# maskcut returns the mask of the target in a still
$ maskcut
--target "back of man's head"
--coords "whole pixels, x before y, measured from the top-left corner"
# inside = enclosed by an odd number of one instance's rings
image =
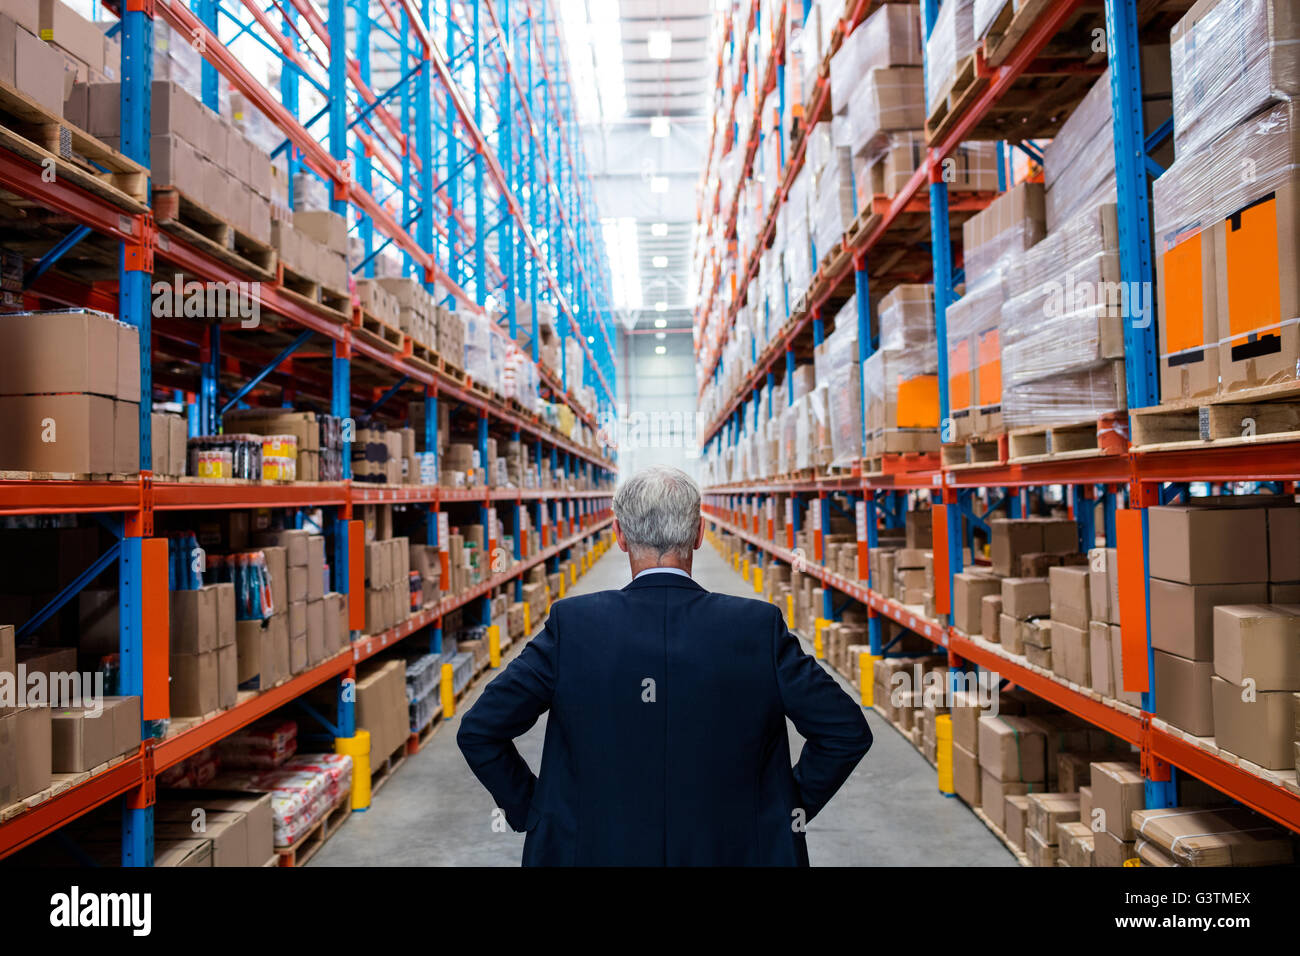
[[[630,558],[634,561],[658,560],[667,556],[683,562],[688,560],[697,543],[701,519],[701,501],[699,489],[689,475],[678,469],[662,465],[653,465],[639,471],[624,482],[615,493],[613,510],[627,544]]]

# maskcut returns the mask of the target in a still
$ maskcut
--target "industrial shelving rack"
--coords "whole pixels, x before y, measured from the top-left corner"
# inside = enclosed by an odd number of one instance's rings
[[[283,508],[297,525],[306,509],[323,510],[335,590],[357,595],[365,582],[361,506],[403,504],[424,508],[429,545],[435,543],[444,506],[477,504],[484,527],[494,503],[503,503],[502,528],[514,532],[515,563],[465,593],[449,595],[383,633],[366,634],[364,601],[349,601],[350,647],[290,680],[163,738],[144,737],[138,752],[0,820],[0,858],[22,848],[108,801],[122,798],[122,865],[152,866],[155,775],[329,680],[338,684],[337,737],[356,730],[352,697],[342,691],[361,662],[410,635],[427,634],[431,650],[440,650],[442,615],[478,601],[486,620],[490,595],[509,584],[519,599],[524,571],[541,563],[554,570],[570,549],[608,526],[614,461],[607,451],[574,441],[523,406],[498,399],[453,369],[378,347],[273,278],[249,274],[155,224],[148,204],[46,175],[30,158],[0,148],[0,188],[49,213],[68,233],[44,256],[26,295],[31,306],[95,307],[139,328],[141,347],[140,473],[115,480],[0,479],[0,515],[92,515],[115,533],[116,544],[51,603],[56,609],[115,561],[120,585],[120,693],[141,695],[145,721],[168,716],[168,543],[153,535],[156,512],[249,508]],[[148,168],[154,24],[166,24],[202,54],[202,102],[217,111],[221,79],[270,119],[283,137],[291,172],[308,168],[327,184],[332,210],[346,217],[365,250],[357,277],[375,275],[374,257],[388,246],[401,251],[406,273],[471,312],[497,306],[499,331],[530,348],[544,395],[567,406],[592,431],[617,398],[609,279],[554,0],[328,0],[323,10],[310,0],[262,5],[251,0],[120,0],[109,5],[121,43],[121,151]],[[187,391],[191,432],[219,425],[222,414],[262,382],[316,398],[343,420],[423,402],[426,447],[436,449],[439,400],[476,416],[479,453],[486,456],[489,429],[530,445],[561,481],[555,490],[354,484],[345,447],[342,482],[272,484],[160,480],[151,475],[150,413],[154,394],[177,384],[164,356],[198,366],[199,388]],[[244,282],[269,322],[247,334],[230,325],[152,321],[151,274],[165,267],[205,282]],[[538,303],[554,308],[562,356],[571,337],[583,352],[582,382],[570,381],[567,361],[556,374],[539,363]],[[53,266],[86,237],[118,254],[115,283]],[[258,81],[220,38],[250,36],[281,60],[280,88],[274,92]],[[319,115],[301,118],[298,93],[306,82],[327,101]],[[377,63],[399,78],[388,90],[370,89]],[[582,385],[596,389],[597,409],[583,409],[573,398]],[[222,396],[222,375],[247,382]],[[530,531],[540,550],[523,559]],[[578,478],[592,490],[570,490]]]
[[[836,620],[843,605],[832,594],[866,605],[871,655],[882,656],[882,615],[946,650],[951,667],[972,664],[992,671],[1140,748],[1148,808],[1176,804],[1176,772],[1187,772],[1291,829],[1300,831],[1300,790],[1172,729],[1157,719],[1149,629],[1147,508],[1185,498],[1191,483],[1259,482],[1293,493],[1300,473],[1300,444],[1260,437],[1252,443],[1194,449],[1131,448],[1127,453],[946,467],[882,474],[854,472],[812,479],[745,482],[706,488],[705,513],[715,528],[734,533],[752,548],[803,569],[825,585],[822,619]],[[979,526],[997,511],[1014,518],[1026,513],[1030,490],[1061,486],[1085,547],[1102,531],[1108,547],[1117,547],[1125,690],[1142,692],[1140,709],[1109,700],[1030,668],[951,626],[952,576],[962,570],[962,522]],[[771,415],[771,391],[782,368],[792,372],[797,352],[823,340],[823,310],[846,299],[850,282],[857,297],[859,343],[869,343],[869,261],[903,213],[929,209],[937,342],[946,342],[946,311],[963,279],[950,244],[950,202],[941,164],[983,121],[1080,7],[1084,0],[1026,4],[1033,18],[1000,66],[990,67],[977,49],[974,68],[983,86],[930,145],[924,162],[898,194],[878,209],[873,227],[845,239],[845,253],[822,265],[807,290],[786,289],[792,307],[780,329],[701,435],[707,449],[736,443],[743,419]],[[1148,208],[1151,181],[1163,171],[1148,154],[1173,133],[1171,121],[1147,137],[1142,128],[1138,0],[1105,0],[1105,22],[1115,144],[1121,278],[1126,283],[1155,283]],[[877,542],[878,519],[899,528],[911,493],[932,504],[936,620],[825,568],[823,540],[836,494],[846,495],[856,517],[860,565]],[[1159,402],[1155,326],[1124,323],[1128,408],[1143,408]],[[714,338],[707,321],[725,276],[717,267],[700,276],[697,352],[702,358],[701,391],[720,374],[722,344],[734,322],[743,292],[737,292]],[[751,256],[732,288],[743,290],[757,273],[758,258],[773,236],[776,213],[803,161],[804,138],[798,134],[783,159],[782,179]],[[734,241],[736,216],[713,193],[700,206],[701,231]],[[881,4],[878,0],[849,0],[833,35],[831,51]],[[746,65],[776,80],[762,87],[764,96],[782,96],[784,38],[777,36],[770,45],[772,63]],[[803,114],[809,123],[829,114],[828,70],[824,62]],[[814,502],[814,555],[794,552],[802,500]],[[747,18],[728,16],[722,27],[723,42],[755,28],[760,5],[754,0]],[[947,354],[941,344],[938,371],[941,422],[949,416]],[[935,24],[940,0],[921,0],[926,35]],[[773,508],[785,500],[786,541],[777,540]],[[787,0],[779,5],[781,22],[796,3],[807,13],[811,2]],[[751,142],[741,179],[749,175],[754,150]],[[1094,514],[1100,500],[1104,527],[1096,529]],[[999,182],[1007,181],[999,143]]]

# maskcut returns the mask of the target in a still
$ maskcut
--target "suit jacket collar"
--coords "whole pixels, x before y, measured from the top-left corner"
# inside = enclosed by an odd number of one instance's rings
[[[668,572],[658,572],[645,574],[627,585],[623,590],[638,589],[650,587],[669,587],[702,591],[706,590],[691,578]]]

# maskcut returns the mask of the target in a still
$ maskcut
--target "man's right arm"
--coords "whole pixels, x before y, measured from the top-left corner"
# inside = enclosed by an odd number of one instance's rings
[[[773,633],[776,677],[785,713],[806,741],[793,770],[807,820],[811,820],[825,805],[845,781],[872,744],[872,735],[860,706],[840,686],[813,657],[805,653],[798,641],[788,630],[780,613],[775,611]]]
[[[505,813],[507,823],[518,832],[524,829],[537,779],[512,742],[527,731],[550,706],[555,686],[558,651],[553,612],[542,631],[526,645],[517,658],[486,686],[479,698],[463,717],[457,736],[457,743],[472,771]]]

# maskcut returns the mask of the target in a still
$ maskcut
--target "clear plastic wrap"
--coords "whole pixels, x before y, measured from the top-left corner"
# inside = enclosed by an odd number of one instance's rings
[[[1001,325],[1002,407],[1006,428],[1085,420],[1118,410],[1112,388],[1113,374],[1098,372],[1123,355],[1123,317],[1127,312],[1139,318],[1139,310],[1152,319],[1152,306],[1144,292],[1131,301],[1120,283],[1115,206],[1103,204],[1076,215],[1006,268],[1007,297],[1003,304]],[[1047,400],[1046,392],[1060,393]]]
[[[926,118],[924,104],[924,71],[919,67],[904,66],[869,70],[854,91],[845,115],[851,128],[850,146],[855,156],[877,152],[888,143],[888,134],[893,131],[916,130],[924,126]]]
[[[1044,184],[1047,191],[1046,218],[1048,229],[1052,230],[1079,210],[1105,202],[1116,202],[1116,186],[1112,112],[1109,69],[1094,84],[1043,152]]]
[[[975,49],[975,37],[973,29],[973,0],[948,0],[939,7],[938,14],[926,45],[926,61],[928,65],[926,96],[927,110],[932,113],[939,97],[947,93],[958,66]]]
[[[831,124],[827,122],[820,122],[812,126],[807,135],[805,148],[806,166],[814,178],[818,178],[832,155],[832,143]]]
[[[869,405],[867,412],[868,454],[935,450],[938,446],[938,399],[937,348],[933,308],[933,285],[905,284],[896,287],[879,302],[879,347],[862,365]]]
[[[949,379],[950,410],[954,427],[952,438],[962,438],[972,434],[982,434],[994,424],[982,422],[981,414],[988,416],[1001,410],[1001,374],[999,332],[1004,292],[1001,271],[984,272],[979,282],[968,286],[964,295],[949,305],[946,314],[946,331]]]
[[[1011,259],[1036,245],[1046,235],[1044,185],[1039,183],[1023,183],[1000,195],[986,208],[963,224],[963,246],[964,266],[968,283],[978,282],[987,274],[1001,271]]]
[[[889,3],[882,6],[844,38],[840,48],[832,59],[830,73],[832,108],[834,113],[843,113],[857,94],[860,83],[867,72],[881,67],[922,65],[922,38],[919,6],[912,4]]]
[[[815,228],[817,265],[825,258],[853,221],[855,199],[852,174],[851,154],[847,149],[836,148],[817,182]]]
[[[861,389],[858,365],[858,323],[856,297],[851,297],[837,316],[834,330],[817,349],[815,355],[815,373],[819,388],[826,385],[831,447],[831,464],[840,467],[848,467],[862,455],[862,418]]]
[[[1178,157],[1211,143],[1219,135],[1272,102],[1300,95],[1300,5],[1293,0],[1220,0],[1216,3],[1198,3],[1170,32],[1175,146]]]
[[[1003,8],[1009,0],[974,0],[972,12],[972,29],[976,40],[982,40]],[[1013,0],[1013,6],[1017,5]]]

